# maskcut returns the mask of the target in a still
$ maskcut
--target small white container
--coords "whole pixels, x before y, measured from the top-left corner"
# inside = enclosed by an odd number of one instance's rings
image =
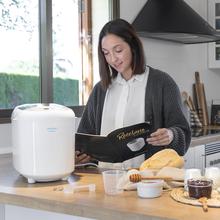
[[[219,187],[220,187],[220,168],[218,167],[208,167],[206,168],[205,169],[205,177],[209,179],[213,180],[213,188],[215,189]]]
[[[163,186],[164,181],[162,180],[148,180],[150,181],[146,181],[138,182],[137,185],[137,193],[139,197],[144,198],[153,198],[161,196],[162,192]]]

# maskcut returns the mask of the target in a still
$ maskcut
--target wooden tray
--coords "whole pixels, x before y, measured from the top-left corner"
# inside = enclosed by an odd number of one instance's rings
[[[170,194],[173,199],[179,202],[186,204],[188,204],[196,206],[202,206],[202,204],[196,199],[191,198],[188,196],[188,192],[184,191],[184,189],[182,188],[176,188],[172,190]],[[220,207],[220,193],[219,193],[215,190],[213,190],[211,199],[208,199],[207,201],[207,205],[210,207]]]

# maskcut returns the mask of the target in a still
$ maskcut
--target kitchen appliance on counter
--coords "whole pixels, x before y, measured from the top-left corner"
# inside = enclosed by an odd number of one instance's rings
[[[214,166],[215,167],[219,167],[220,169],[220,142],[212,142],[214,143],[210,143],[205,145],[205,149],[204,160],[205,168]]]
[[[11,119],[12,123],[12,134],[13,156],[13,164],[15,169],[25,177],[26,177],[29,183],[52,181],[61,179],[65,179],[74,171],[75,145],[75,114],[71,109],[61,105],[51,103],[47,104],[36,103],[34,104],[26,104],[18,106],[14,109]]]

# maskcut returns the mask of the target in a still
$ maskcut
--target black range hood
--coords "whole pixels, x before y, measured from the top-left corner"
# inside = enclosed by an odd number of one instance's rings
[[[220,34],[213,28],[197,13],[186,3],[182,0],[148,0],[142,9],[134,20],[132,24],[136,30],[139,36],[171,41],[181,43],[188,44],[205,43],[209,42],[220,41]]]

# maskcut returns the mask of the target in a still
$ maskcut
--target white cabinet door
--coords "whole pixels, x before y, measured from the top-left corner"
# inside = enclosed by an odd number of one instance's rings
[[[52,212],[40,210],[38,210],[27,208],[17,206],[9,205],[5,205],[5,220],[94,220],[94,219],[76,216],[59,213]]]
[[[204,173],[205,165],[205,145],[198,145],[200,146],[196,146],[195,149],[194,158],[195,164],[195,168],[197,168],[201,169],[202,173]]]
[[[185,163],[184,168],[186,169],[193,168],[197,168],[201,169],[202,172],[204,169],[205,164],[204,163],[205,146],[206,145],[198,145],[200,146],[190,147],[187,152],[184,156]]]
[[[184,162],[185,160],[184,168],[186,169],[193,168],[195,167],[195,163],[194,159],[195,155],[194,157],[195,151],[195,147],[190,147],[187,152],[184,156]]]
[[[4,204],[0,204],[0,220],[5,220],[5,208]]]

